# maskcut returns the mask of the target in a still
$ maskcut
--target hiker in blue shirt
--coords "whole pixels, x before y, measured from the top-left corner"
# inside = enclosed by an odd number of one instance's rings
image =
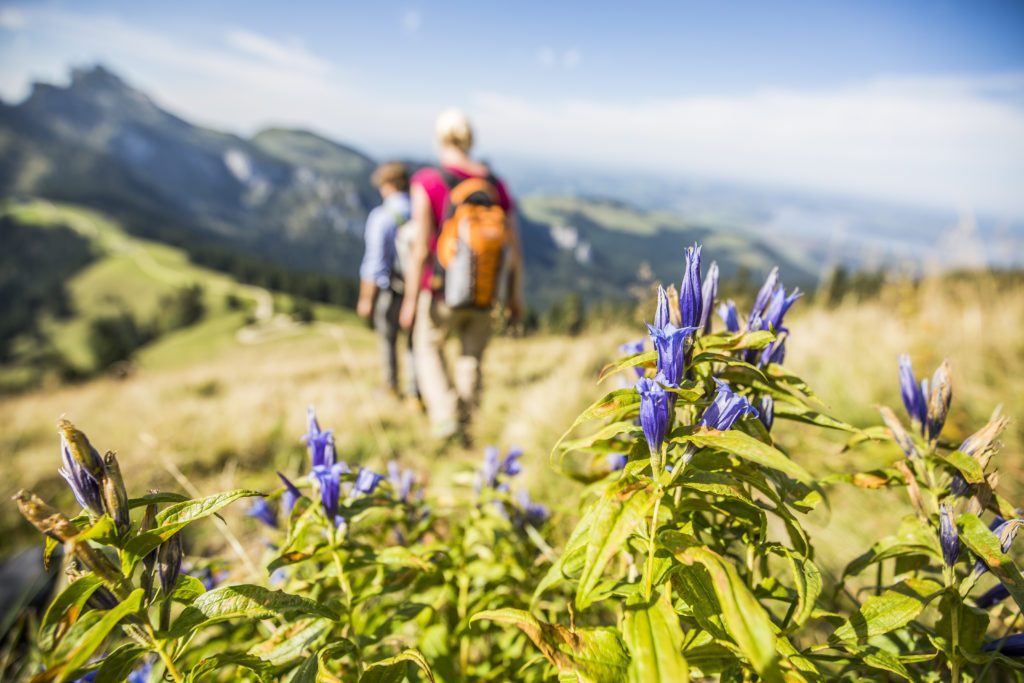
[[[371,320],[380,340],[385,390],[398,394],[398,377],[396,343],[399,329],[398,318],[403,297],[404,277],[403,263],[408,260],[409,244],[408,222],[410,215],[409,174],[404,164],[392,162],[380,165],[371,178],[383,198],[382,204],[371,211],[367,219],[364,238],[365,249],[360,271],[360,291],[356,312],[364,319]],[[411,342],[406,347],[407,394],[413,397],[418,396],[412,364]]]

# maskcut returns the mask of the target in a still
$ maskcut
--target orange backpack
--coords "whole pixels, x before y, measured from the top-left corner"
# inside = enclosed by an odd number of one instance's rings
[[[500,205],[494,176],[461,178],[446,171],[441,171],[449,190],[446,213],[437,242],[437,262],[443,270],[445,303],[451,308],[490,308],[496,300],[505,251],[510,236],[506,211]]]

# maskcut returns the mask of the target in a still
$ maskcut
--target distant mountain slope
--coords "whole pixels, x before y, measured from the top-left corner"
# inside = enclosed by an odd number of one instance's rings
[[[375,161],[354,149],[309,132],[272,128],[249,139],[197,126],[169,112],[102,66],[74,70],[68,86],[35,84],[29,97],[17,105],[0,104],[0,196],[37,196],[94,207],[117,219],[130,233],[180,246],[204,263],[219,267],[239,253],[252,254],[294,270],[307,270],[355,279],[362,252],[362,229],[367,211],[379,200],[369,180]],[[653,277],[666,281],[678,280],[679,257],[688,242],[703,241],[728,275],[742,268],[759,275],[778,262],[791,282],[813,283],[811,273],[767,246],[746,236],[708,228],[666,211],[650,212],[620,201],[564,196],[522,200],[522,222],[527,261],[527,296],[532,307],[543,309],[571,291],[585,292],[590,300],[627,297],[630,286]]]

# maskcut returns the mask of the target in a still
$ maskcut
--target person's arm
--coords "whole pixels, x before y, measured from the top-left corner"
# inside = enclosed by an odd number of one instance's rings
[[[386,217],[382,211],[375,209],[368,216],[364,234],[365,249],[363,258],[360,268],[360,285],[357,312],[359,316],[365,319],[371,318],[377,293],[379,289],[378,284],[382,279],[390,276],[390,265],[387,261],[387,257],[385,241],[387,232]]]
[[[404,296],[399,318],[402,329],[411,329],[415,318],[417,301],[421,287],[421,281],[429,256],[431,235],[433,234],[435,222],[429,198],[422,186],[414,184],[411,189],[411,228],[413,236],[410,247],[410,263],[405,278]]]

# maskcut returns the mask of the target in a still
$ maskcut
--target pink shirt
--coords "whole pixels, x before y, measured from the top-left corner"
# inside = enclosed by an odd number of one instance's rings
[[[430,242],[430,253],[432,257],[436,254],[436,246],[448,199],[448,188],[443,175],[437,167],[426,167],[413,174],[410,182],[411,186],[420,186],[426,193],[430,202],[434,220],[434,227]],[[499,204],[509,215],[514,209],[514,203],[504,183],[499,179],[495,179],[495,186],[498,194]],[[422,289],[430,290],[433,271],[433,257],[426,265],[421,283]],[[481,177],[456,167],[445,167],[445,170],[461,179],[473,177]]]

